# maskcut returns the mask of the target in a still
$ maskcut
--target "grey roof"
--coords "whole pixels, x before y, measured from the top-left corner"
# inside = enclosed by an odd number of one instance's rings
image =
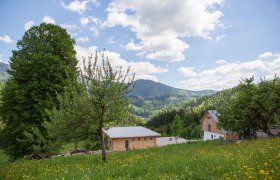
[[[216,123],[219,122],[218,117],[219,116],[221,115],[215,110],[208,110],[208,111]]]
[[[111,138],[118,138],[135,137],[139,137],[156,136],[160,136],[160,134],[149,129],[145,128],[141,126],[131,126],[129,127],[114,127],[110,128],[107,130],[102,130]]]
[[[216,123],[220,122],[219,121],[219,119],[218,119],[221,114],[219,114],[217,110],[208,110],[208,111]],[[220,130],[224,133],[228,133],[229,132],[224,129],[222,127]]]

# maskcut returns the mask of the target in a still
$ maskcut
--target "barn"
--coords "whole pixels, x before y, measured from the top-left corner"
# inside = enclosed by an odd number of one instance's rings
[[[114,127],[107,129],[109,130],[104,130],[104,132],[110,139],[110,144],[109,146],[111,151],[121,151],[133,149],[142,149],[151,147],[155,147],[157,146],[156,141],[157,143],[156,138],[161,135],[160,134],[144,127],[140,126],[132,126],[128,127]]]

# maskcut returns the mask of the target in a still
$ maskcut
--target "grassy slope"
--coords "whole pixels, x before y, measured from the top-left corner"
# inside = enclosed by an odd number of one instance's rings
[[[126,152],[114,153],[109,154],[107,163],[102,163],[100,155],[94,155],[70,157],[43,160],[39,161],[20,161],[13,163],[4,163],[0,164],[0,179],[17,179],[21,178],[50,179],[119,179],[131,179],[135,178],[140,179],[210,179],[225,179],[229,177],[231,179],[245,179],[249,178],[260,179],[268,178],[280,179],[280,138],[271,139],[243,142],[240,144],[226,144],[223,142],[199,142],[188,144],[181,144],[145,150],[135,150]]]

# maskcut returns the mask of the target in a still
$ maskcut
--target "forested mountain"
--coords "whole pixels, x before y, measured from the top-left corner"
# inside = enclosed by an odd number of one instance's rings
[[[127,96],[131,101],[132,105],[130,111],[130,112],[134,114],[142,117],[146,119],[150,118],[153,114],[165,107],[176,104],[180,104],[183,102],[190,100],[195,99],[202,96],[209,95],[216,93],[216,91],[210,90],[198,91],[194,91],[186,90],[175,88],[156,82],[149,80],[138,80],[133,83],[132,90]]]
[[[237,86],[235,88],[224,90],[215,94],[207,96],[200,97],[196,99],[183,103],[180,105],[170,108],[166,108],[157,114],[152,117],[146,124],[147,127],[152,129],[164,135],[170,136],[172,134],[171,129],[172,123],[177,113],[180,117],[184,128],[183,129],[182,137],[189,138],[199,138],[201,134],[200,129],[200,120],[206,111],[210,109],[215,109],[219,110],[227,100],[229,98],[233,96],[237,91]]]
[[[0,62],[0,82],[2,82],[6,81],[6,80],[8,76],[7,72],[9,68],[9,65],[5,63]]]

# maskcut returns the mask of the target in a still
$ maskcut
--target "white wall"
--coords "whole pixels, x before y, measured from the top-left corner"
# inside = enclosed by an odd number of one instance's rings
[[[203,140],[212,140],[222,138],[224,138],[224,135],[222,134],[215,133],[207,131],[204,131],[204,135]]]

